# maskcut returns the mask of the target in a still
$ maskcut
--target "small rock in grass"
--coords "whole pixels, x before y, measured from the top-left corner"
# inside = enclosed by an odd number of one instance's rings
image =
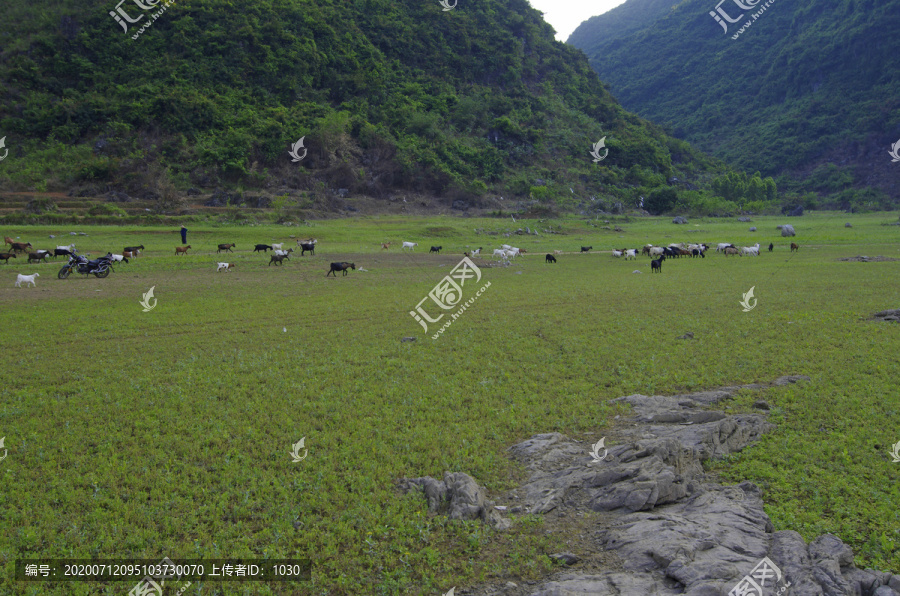
[[[417,340],[417,338],[415,337],[403,337],[401,340],[401,342],[412,342]]]
[[[577,556],[571,553],[555,553],[550,555],[550,559],[551,558],[560,562],[568,566],[572,565],[579,562],[580,560]]]
[[[758,400],[754,402],[753,407],[757,409],[767,410],[771,410],[769,405],[766,401],[762,400]]]
[[[634,269],[633,274],[638,274],[643,273],[639,270],[635,270]]]
[[[693,332],[688,332],[683,335],[678,337],[677,339],[692,339],[695,337],[694,336]]]

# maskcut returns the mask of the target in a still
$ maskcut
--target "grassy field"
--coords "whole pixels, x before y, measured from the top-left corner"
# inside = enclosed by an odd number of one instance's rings
[[[132,585],[12,583],[16,558],[313,558],[312,581],[299,583],[193,583],[185,594],[439,594],[493,578],[534,581],[554,567],[546,555],[561,549],[566,536],[549,531],[540,517],[518,517],[508,533],[429,516],[424,499],[397,493],[396,479],[465,471],[497,497],[524,480],[523,469],[507,459],[506,448],[537,433],[557,431],[589,440],[615,434],[615,410],[606,400],[631,393],[675,393],[805,373],[813,381],[765,391],[777,428],[757,445],[714,466],[727,479],[759,483],[776,529],[795,529],[807,539],[832,531],[853,547],[857,565],[900,572],[900,464],[890,463],[889,446],[900,440],[899,342],[897,325],[865,320],[874,311],[899,307],[900,262],[839,262],[840,256],[900,256],[895,214],[817,214],[794,218],[755,217],[753,223],[696,219],[681,227],[664,218],[613,221],[622,233],[582,219],[558,219],[562,234],[507,237],[482,233],[550,223],[470,218],[367,218],[316,222],[312,227],[189,225],[189,254],[175,257],[176,229],[100,227],[78,229],[6,228],[2,233],[47,249],[71,241],[94,256],[144,243],[147,252],[104,279],[76,275],[59,281],[57,264],[0,263],[3,360],[0,388],[0,430],[9,456],[0,463],[0,594],[125,594]],[[435,341],[408,314],[471,246],[489,252],[504,241],[529,251],[511,267],[480,269],[490,288]],[[683,241],[762,243],[761,257],[666,260],[661,275],[650,275],[649,258],[626,263],[605,253],[573,254],[584,244],[599,251]],[[249,251],[256,242],[289,241],[291,235],[319,238],[316,256],[295,254],[284,267],[267,266],[268,258]],[[367,270],[327,279],[328,263],[343,259]],[[775,225],[793,223],[801,250],[791,255]],[[40,273],[36,288],[14,289],[15,273]],[[288,451],[303,436],[307,459],[294,464]],[[747,410],[758,395],[747,393],[730,403],[734,411]],[[152,285],[158,303],[149,313],[138,303]],[[744,313],[739,302],[752,285],[758,304]],[[236,242],[234,255],[215,255],[215,245]],[[233,272],[215,273],[217,260],[237,263]],[[398,249],[403,239],[420,243],[413,255]],[[562,249],[557,265],[545,265],[543,254]],[[431,244],[444,246],[442,255],[426,254]],[[689,330],[696,336],[688,342],[674,339]]]

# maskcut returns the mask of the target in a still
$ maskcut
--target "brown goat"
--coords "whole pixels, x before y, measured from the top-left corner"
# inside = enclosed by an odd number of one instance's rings
[[[0,253],[0,260],[4,260],[8,265],[8,262],[9,258],[17,258],[16,254],[14,253]]]
[[[184,247],[175,247],[175,253],[176,255],[180,254],[184,254],[186,253],[188,249],[193,248],[189,245],[188,245]]]
[[[795,243],[791,243],[790,248],[791,252],[798,251],[799,249],[799,245]]]
[[[382,243],[381,247],[383,248],[381,249],[389,249],[391,242],[386,242],[388,243]]]
[[[49,257],[49,253],[45,252],[39,253],[28,253],[28,263],[35,261],[44,262],[45,257]]]
[[[282,265],[283,267],[283,260],[287,259],[288,255],[287,254],[281,255],[276,255],[274,254],[270,256],[270,260],[269,265],[271,265],[273,261],[274,262],[278,265]]]
[[[28,248],[33,248],[31,243],[24,243],[13,242],[11,245],[11,249],[15,252],[27,252]]]
[[[14,243],[14,241],[13,239],[9,237],[5,237],[5,245],[10,245]]]
[[[225,250],[229,252],[234,252],[230,250],[236,246],[234,243],[230,243],[232,244],[219,244],[218,247],[217,253],[222,252],[220,251]]]

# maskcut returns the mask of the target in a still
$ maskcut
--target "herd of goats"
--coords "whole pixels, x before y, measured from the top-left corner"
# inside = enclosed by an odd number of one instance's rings
[[[17,258],[17,253],[27,253],[28,263],[45,261],[49,258],[64,256],[69,258],[69,263],[60,271],[59,279],[65,279],[71,269],[105,278],[104,272],[117,262],[129,263],[129,258],[136,258],[144,249],[143,245],[125,247],[121,254],[110,253],[93,261],[87,261],[85,257],[78,255],[74,244],[58,246],[53,250],[35,250],[30,243],[17,242],[11,238],[5,236],[5,246],[9,246],[6,252],[0,252],[0,259],[8,264],[10,258]],[[664,247],[649,244],[640,249],[612,249],[613,258],[637,259],[639,254],[651,257],[651,272],[660,272],[663,261],[667,258],[695,257],[704,258],[710,247],[705,244],[674,243]],[[268,264],[283,265],[283,261],[289,259],[295,248],[285,248],[283,242],[272,244],[256,244],[253,251],[268,254],[269,249],[273,251]],[[728,243],[719,243],[714,250],[728,256],[759,256],[761,245],[739,247]],[[510,260],[525,254],[526,250],[504,244],[493,252],[493,257],[508,264]],[[341,272],[346,277],[348,270],[356,270],[355,262],[332,262],[326,277]],[[308,252],[314,256],[318,239],[296,240],[302,257]],[[22,283],[33,285],[38,274],[26,275],[19,274],[15,285],[20,288]],[[217,262],[217,271],[228,271],[236,267],[233,262]],[[218,244],[217,254],[224,252],[233,252],[234,243]],[[556,263],[561,249],[545,255],[545,263]],[[186,254],[192,247],[188,245],[175,247],[175,256]],[[414,251],[418,244],[414,242],[402,242],[402,250]],[[484,247],[462,253],[468,257],[479,256]],[[430,253],[441,253],[443,246],[431,246]],[[585,253],[593,250],[593,246],[582,246],[580,252]],[[382,250],[390,249],[392,242],[381,244]],[[791,252],[799,250],[799,244],[791,243]],[[767,249],[772,252],[775,244],[770,243]]]

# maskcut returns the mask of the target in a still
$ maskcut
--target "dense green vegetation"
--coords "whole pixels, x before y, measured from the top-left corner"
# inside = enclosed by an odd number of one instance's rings
[[[727,35],[709,14],[718,3],[708,0],[630,0],[614,10],[586,21],[572,35],[568,42],[585,51],[600,76],[624,107],[664,126],[693,145],[750,172],[758,170],[765,176],[775,176],[780,190],[800,193],[815,192],[826,203],[842,209],[875,210],[897,205],[897,170],[887,151],[900,137],[900,42],[894,33],[900,26],[900,1],[812,0],[802,3],[775,1],[736,39],[731,39],[755,11],[746,11],[739,23],[729,25]],[[730,1],[721,6],[733,19],[743,13]]]
[[[0,190],[71,190],[96,197],[112,189],[146,199],[182,193],[191,188],[263,189],[273,195],[287,188],[318,192],[318,201],[340,189],[376,197],[407,191],[478,203],[482,198],[506,195],[564,207],[594,197],[630,203],[673,176],[702,185],[720,166],[647,122],[623,110],[602,86],[581,52],[554,40],[552,30],[524,0],[463,1],[449,13],[436,1],[356,0],[352,1],[264,0],[241,6],[217,0],[196,0],[172,5],[136,39],[142,20],[125,33],[109,14],[114,2],[64,0],[44,10],[22,0],[0,4],[0,20],[5,24],[4,59],[0,63],[0,129],[11,152],[0,168]],[[610,154],[601,164],[591,162],[590,145],[605,135]],[[292,163],[287,149],[302,136],[308,153],[301,163]],[[144,13],[133,3],[122,6],[133,19]]]
[[[253,594],[437,594],[497,577],[519,582],[538,579],[552,567],[548,554],[561,550],[568,536],[545,533],[549,522],[538,516],[519,517],[507,534],[428,515],[425,500],[395,492],[398,477],[470,472],[496,498],[522,481],[525,471],[507,458],[506,448],[537,433],[558,431],[590,441],[614,433],[617,413],[606,400],[634,393],[676,393],[805,373],[812,381],[764,392],[776,430],[715,468],[730,478],[758,482],[776,529],[796,529],[807,539],[831,531],[853,547],[859,567],[900,570],[900,491],[887,450],[900,439],[900,414],[896,394],[898,338],[895,324],[864,321],[870,313],[895,306],[899,263],[840,263],[836,258],[861,254],[899,257],[892,214],[831,214],[805,216],[797,228],[801,250],[792,255],[774,227],[785,218],[754,218],[758,233],[733,220],[700,219],[679,227],[662,218],[616,219],[623,231],[603,230],[577,218],[551,221],[561,234],[519,238],[516,244],[530,251],[511,268],[482,268],[490,288],[438,341],[427,338],[408,313],[468,247],[497,245],[510,220],[396,217],[317,222],[302,231],[320,239],[316,257],[294,257],[284,268],[266,267],[267,258],[248,251],[254,242],[292,241],[282,226],[192,225],[188,238],[195,251],[176,258],[177,227],[83,227],[76,243],[94,254],[135,243],[147,245],[146,255],[119,266],[108,279],[54,279],[55,265],[1,264],[4,364],[0,369],[0,427],[9,455],[0,465],[4,506],[0,522],[0,594],[123,594],[125,584],[10,584],[13,562],[18,557],[313,557],[312,583],[242,586]],[[667,260],[662,275],[648,275],[646,259],[631,263],[602,254],[563,254],[554,268],[543,265],[544,251],[692,241],[776,242],[776,251],[753,258]],[[6,226],[1,232],[46,247],[71,230],[54,226]],[[449,255],[380,251],[379,242],[438,239]],[[237,242],[234,273],[215,274],[215,244]],[[345,278],[324,278],[328,262],[349,259],[362,268]],[[40,271],[36,289],[13,289],[13,273]],[[738,301],[751,285],[756,287],[757,308],[743,314]],[[186,594],[223,594],[221,584],[193,584]],[[308,458],[293,464],[288,451],[305,436]],[[144,314],[138,300],[153,285],[158,304]],[[732,410],[750,409],[756,395],[749,393],[731,402]],[[673,339],[687,330],[696,335],[688,344]]]

